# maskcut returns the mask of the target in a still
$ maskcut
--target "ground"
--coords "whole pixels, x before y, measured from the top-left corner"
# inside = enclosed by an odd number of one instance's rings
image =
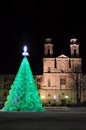
[[[77,108],[79,107],[75,108],[61,107],[57,108],[55,107],[53,108],[46,108],[46,112],[4,112],[0,111],[0,129],[3,130],[73,130],[71,129],[76,130],[86,130],[86,108]]]

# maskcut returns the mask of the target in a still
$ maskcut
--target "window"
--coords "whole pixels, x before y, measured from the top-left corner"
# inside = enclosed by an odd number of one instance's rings
[[[78,67],[74,67],[74,72],[78,72],[79,71]]]
[[[49,97],[52,95],[48,94],[48,98]]]
[[[56,68],[56,60],[55,58],[54,64],[54,68]]]
[[[69,68],[71,68],[71,61],[69,59]]]
[[[48,47],[48,57],[50,54],[50,49]]]
[[[65,89],[66,83],[66,78],[65,77],[61,77],[60,80],[60,89]]]
[[[39,78],[37,78],[37,82],[40,82],[42,80]]]
[[[48,87],[50,87],[50,79],[48,79]]]
[[[48,68],[48,73],[52,72],[51,71],[51,68],[49,66]]]
[[[8,96],[7,95],[6,91],[4,94],[4,97]]]
[[[61,78],[60,81],[60,85],[65,85],[66,84],[66,80],[63,78]]]

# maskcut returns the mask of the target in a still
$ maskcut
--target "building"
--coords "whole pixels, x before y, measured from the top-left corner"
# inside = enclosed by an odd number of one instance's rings
[[[82,67],[82,58],[80,58],[79,53],[79,44],[77,43],[77,39],[74,38],[70,40],[70,57],[66,56],[67,55],[61,54],[61,55],[57,57],[53,57],[53,48],[52,39],[50,38],[46,38],[45,41],[44,46],[44,50],[43,67],[43,73],[42,78],[40,75],[40,78],[36,78],[40,80],[41,77],[40,87],[39,92],[40,92],[41,100],[42,100],[44,104],[49,105],[64,105],[73,103],[77,103],[82,102],[86,100],[86,92],[85,87],[86,77],[84,74],[83,76]]]
[[[16,75],[8,74],[10,75],[7,74],[3,74],[5,75],[1,74],[0,77],[0,106],[2,106],[6,100],[9,92],[9,90],[14,79],[14,76]]]
[[[80,58],[79,53],[79,45],[77,41],[78,40],[74,38],[70,40],[70,57],[63,54],[59,55],[61,56],[55,57],[53,55],[53,51],[54,53],[52,40],[51,38],[47,38],[45,39],[44,48],[43,67],[43,74],[41,75],[35,75],[35,77],[34,77],[38,87],[39,92],[41,99],[45,106],[46,105],[64,105],[69,104],[82,102],[86,101],[86,76],[82,71],[82,58]],[[6,100],[9,90],[14,79],[15,75],[0,75],[0,103],[3,104]]]

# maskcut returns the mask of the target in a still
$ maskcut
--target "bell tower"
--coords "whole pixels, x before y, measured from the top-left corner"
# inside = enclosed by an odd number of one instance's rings
[[[70,49],[71,57],[74,58],[78,58],[79,56],[79,44],[77,43],[77,39],[74,38],[70,40],[71,45],[70,43]]]
[[[45,39],[44,50],[44,56],[47,57],[53,57],[53,44],[51,43],[52,39],[51,38],[47,38]]]

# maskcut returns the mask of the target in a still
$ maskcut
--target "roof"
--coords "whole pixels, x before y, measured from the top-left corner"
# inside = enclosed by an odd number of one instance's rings
[[[69,57],[63,54],[57,57],[60,58],[67,58]]]

